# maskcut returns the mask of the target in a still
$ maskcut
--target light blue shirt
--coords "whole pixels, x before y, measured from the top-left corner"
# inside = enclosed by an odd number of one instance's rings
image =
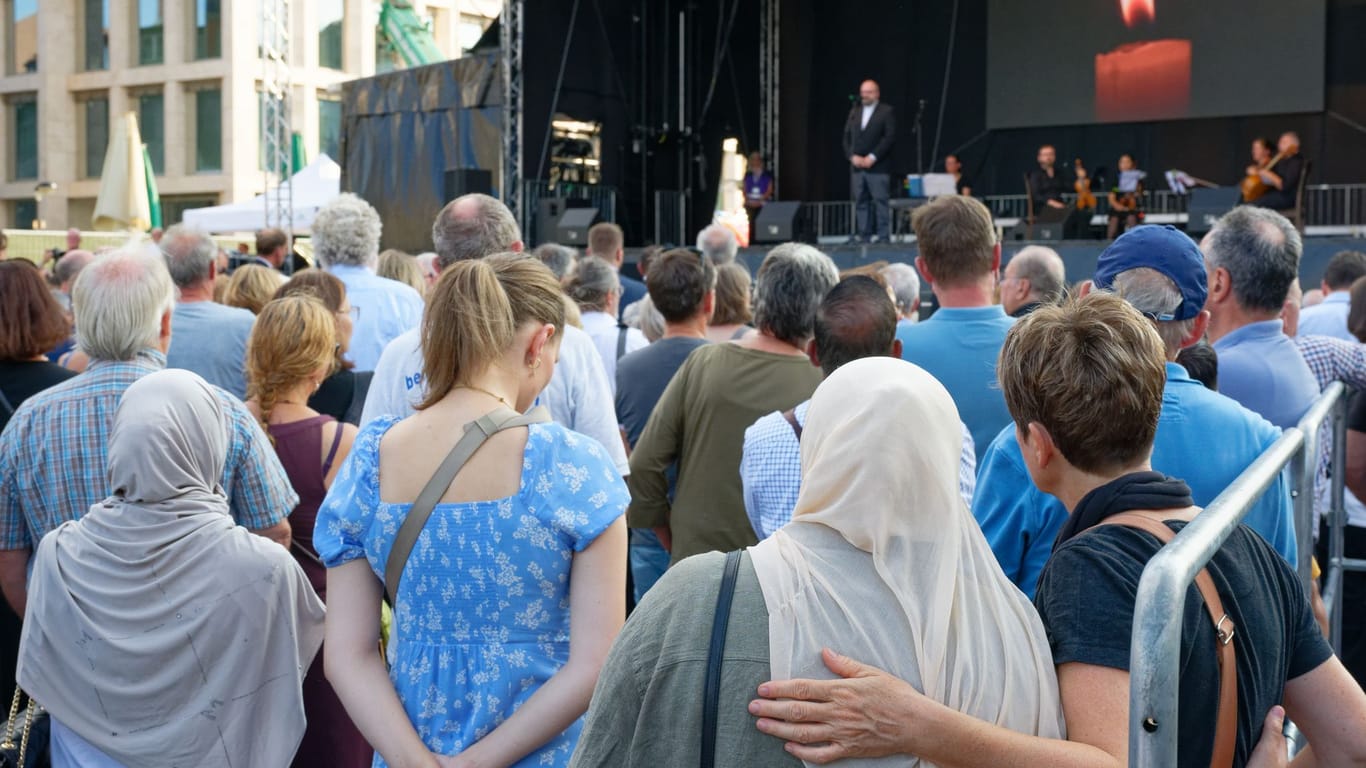
[[[1280,436],[1280,429],[1227,397],[1211,391],[1190,377],[1182,366],[1168,362],[1163,405],[1154,441],[1152,465],[1155,470],[1186,481],[1197,505],[1206,506]],[[1054,541],[1068,514],[1062,503],[1033,484],[1025,466],[1013,424],[998,433],[986,451],[980,464],[972,511],[1007,577],[1032,599],[1039,574],[1051,554]],[[1248,513],[1243,522],[1267,540],[1293,567],[1298,559],[1288,479],[1283,472]]]
[[[1011,422],[996,375],[996,364],[1006,335],[1015,321],[998,305],[976,308],[942,308],[925,321],[898,329],[896,337],[902,341],[902,357],[933,375],[950,393],[964,423],[968,426],[976,446],[979,465],[985,448],[1002,428]]]
[[[1295,426],[1320,393],[1317,381],[1294,342],[1284,334],[1282,320],[1274,319],[1247,324],[1224,336],[1213,344],[1218,356],[1218,390],[1283,429]]]
[[[780,412],[773,412],[761,418],[746,430],[740,468],[746,511],[756,536],[762,541],[791,520],[799,495],[801,474],[800,444],[795,431]],[[976,453],[970,431],[963,425],[963,439],[958,479],[960,493],[966,505],[971,506],[976,482]],[[804,428],[810,404],[809,400],[794,408],[794,418]]]
[[[1350,309],[1350,291],[1340,290],[1328,294],[1320,304],[1303,309],[1300,315],[1297,336],[1307,336],[1311,335],[1328,336],[1355,343],[1358,341],[1348,329],[1348,317]]]
[[[177,303],[173,310],[171,342],[166,357],[166,367],[192,371],[210,383],[226,390],[240,399],[246,398],[245,363],[248,339],[255,321],[255,315],[247,309],[229,307],[209,300],[186,303]]]
[[[386,345],[394,339],[421,324],[424,305],[422,295],[406,284],[378,276],[371,268],[351,265],[333,265],[327,269],[345,284],[349,303],[358,310],[347,356],[359,371],[373,371]]]

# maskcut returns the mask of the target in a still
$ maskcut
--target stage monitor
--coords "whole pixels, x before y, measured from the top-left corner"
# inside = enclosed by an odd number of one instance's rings
[[[1014,0],[988,0],[987,126],[992,129],[1043,126],[1131,122],[1322,111],[1324,103],[1325,0],[1059,0],[1037,3]]]
[[[800,239],[798,231],[798,216],[801,206],[800,201],[770,201],[763,205],[757,214],[753,242],[757,244],[783,243]]]
[[[581,208],[568,208],[563,211],[558,220],[556,242],[566,246],[584,248],[588,245],[588,230],[595,224],[602,220],[598,208],[585,207]]]
[[[1239,204],[1241,191],[1238,187],[1224,187],[1220,188],[1199,188],[1191,190],[1188,205],[1187,233],[1193,236],[1202,235],[1208,232],[1217,220]]]

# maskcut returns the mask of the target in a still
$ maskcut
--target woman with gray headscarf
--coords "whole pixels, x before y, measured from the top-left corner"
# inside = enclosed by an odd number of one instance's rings
[[[42,539],[34,559],[18,669],[19,684],[51,713],[53,766],[280,766],[288,764],[305,729],[301,681],[322,640],[324,608],[287,550],[234,524],[219,480],[226,460],[229,423],[213,390],[197,374],[167,369],[147,376],[128,388],[116,412],[109,440],[107,474],[112,494],[77,521],[65,523]]]

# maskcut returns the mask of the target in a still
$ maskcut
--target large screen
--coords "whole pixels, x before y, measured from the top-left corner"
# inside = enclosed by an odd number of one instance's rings
[[[1324,100],[1325,0],[988,0],[988,127],[995,128],[1121,122],[1320,111]]]

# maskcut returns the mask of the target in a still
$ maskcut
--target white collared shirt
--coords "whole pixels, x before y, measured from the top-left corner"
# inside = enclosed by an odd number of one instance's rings
[[[862,107],[861,128],[866,129],[876,108],[878,103],[876,102],[870,105],[865,105]]]

